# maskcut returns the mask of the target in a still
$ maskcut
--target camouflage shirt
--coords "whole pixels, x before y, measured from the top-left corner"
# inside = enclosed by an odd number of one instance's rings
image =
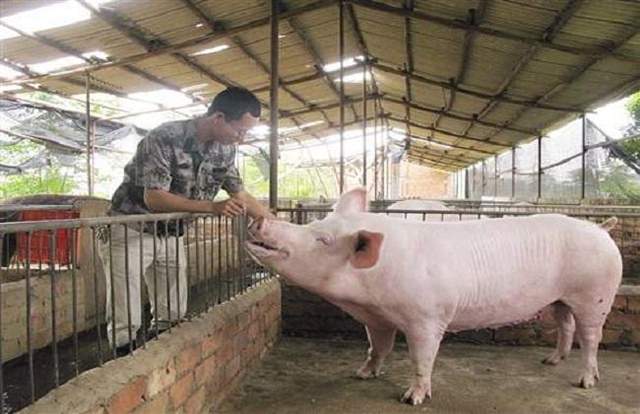
[[[194,200],[213,199],[221,188],[231,194],[237,193],[244,188],[235,163],[236,145],[225,145],[214,142],[203,144],[198,141],[196,135],[196,120],[188,120],[165,123],[154,129],[139,143],[135,155],[125,167],[123,181],[113,195],[111,211],[115,214],[147,214],[152,213],[144,202],[144,189],[160,189]]]

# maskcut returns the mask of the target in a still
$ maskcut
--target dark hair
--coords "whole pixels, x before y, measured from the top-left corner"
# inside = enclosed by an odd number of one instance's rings
[[[239,87],[230,87],[216,95],[208,109],[207,116],[209,116],[216,112],[222,112],[225,116],[226,120],[239,120],[245,113],[249,113],[255,117],[260,117],[261,109],[260,103],[255,95],[247,89]]]

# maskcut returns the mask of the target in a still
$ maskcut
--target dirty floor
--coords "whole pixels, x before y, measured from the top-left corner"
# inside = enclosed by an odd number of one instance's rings
[[[552,348],[488,346],[460,344],[443,344],[436,361],[432,382],[433,399],[420,406],[414,407],[400,403],[399,398],[408,382],[412,371],[406,345],[399,343],[385,364],[385,372],[380,378],[368,380],[355,379],[353,373],[365,357],[366,344],[361,342],[311,340],[284,337],[261,364],[245,378],[240,388],[215,413],[232,414],[277,414],[420,413],[424,412],[441,413],[640,413],[640,353],[632,351],[599,351],[599,359],[601,379],[595,389],[585,390],[573,385],[579,377],[580,356],[578,350],[574,350],[568,360],[554,368],[540,363]]]

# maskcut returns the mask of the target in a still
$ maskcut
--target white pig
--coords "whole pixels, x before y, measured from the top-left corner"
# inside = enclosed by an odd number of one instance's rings
[[[357,188],[343,195],[332,213],[324,220],[301,226],[280,221],[260,220],[251,225],[247,249],[256,260],[274,270],[289,281],[323,297],[365,324],[370,344],[368,358],[356,374],[363,379],[379,375],[383,360],[392,349],[397,329],[404,332],[416,374],[401,400],[416,405],[431,397],[431,375],[434,362],[444,332],[502,326],[532,319],[544,306],[553,305],[555,319],[559,325],[556,349],[543,362],[556,364],[567,357],[576,331],[582,354],[582,372],[578,383],[585,388],[593,387],[598,379],[597,352],[603,326],[621,279],[622,265],[620,253],[607,232],[617,222],[614,217],[601,226],[556,214],[525,217],[442,223],[421,223],[366,212],[366,192]]]

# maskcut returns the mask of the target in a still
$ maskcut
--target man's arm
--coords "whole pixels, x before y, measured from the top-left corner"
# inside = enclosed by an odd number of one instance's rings
[[[215,202],[210,200],[193,200],[159,189],[146,189],[144,193],[144,202],[150,210],[160,213],[167,212],[183,212],[206,213],[212,213],[232,217],[243,214],[244,210],[243,203],[233,199],[233,198],[219,202]]]
[[[263,217],[271,219],[277,218],[262,204],[255,199],[252,195],[242,189],[241,191],[231,195],[232,199],[236,199],[241,201],[246,208],[247,214],[253,218]]]

